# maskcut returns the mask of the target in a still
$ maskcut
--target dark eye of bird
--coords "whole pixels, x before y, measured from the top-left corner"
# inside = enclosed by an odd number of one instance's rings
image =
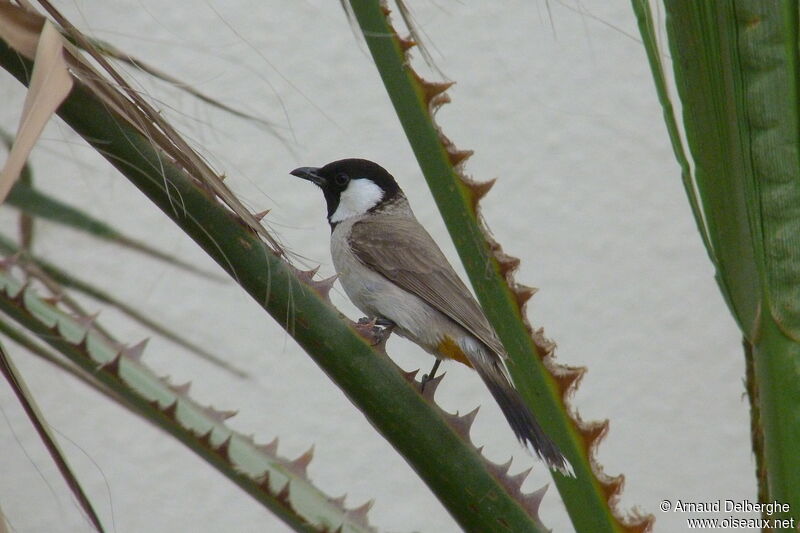
[[[348,183],[349,179],[348,175],[344,173],[339,173],[335,175],[334,180],[336,184],[337,185],[342,186]]]

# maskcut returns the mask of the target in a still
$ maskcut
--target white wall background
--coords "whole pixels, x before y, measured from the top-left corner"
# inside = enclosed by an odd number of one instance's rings
[[[466,169],[478,179],[501,178],[482,205],[488,222],[507,251],[523,258],[518,280],[542,288],[528,307],[531,320],[557,342],[560,361],[590,368],[574,401],[584,419],[611,418],[611,429],[597,457],[609,474],[625,473],[627,481],[620,506],[657,514],[656,531],[684,531],[686,515],[659,512],[661,499],[700,501],[755,498],[739,336],[717,289],[685,199],[629,3],[592,3],[591,14],[580,14],[581,2],[537,2],[421,2],[411,2],[438,64],[457,85],[450,91],[453,101],[437,117],[459,148],[476,150]],[[337,2],[115,0],[102,2],[64,1],[56,3],[82,28],[230,103],[271,119],[289,143],[199,104],[192,98],[141,77],[142,88],[160,101],[255,210],[271,209],[270,225],[292,249],[331,274],[323,199],[317,190],[288,176],[290,169],[355,155],[379,161],[399,179],[415,209],[453,261],[458,261],[366,49],[354,36]],[[282,454],[293,457],[316,444],[310,477],[332,496],[347,492],[351,506],[375,498],[371,521],[383,531],[454,532],[456,524],[399,457],[286,334],[233,284],[210,284],[163,265],[48,224],[39,225],[37,250],[90,280],[134,301],[154,318],[177,327],[254,376],[247,383],[230,378],[162,340],[153,337],[144,360],[162,373],[193,382],[196,399],[240,412],[231,425],[266,441],[279,434]],[[232,531],[286,531],[285,526],[179,444],[12,345],[12,353],[110,529],[117,532]],[[60,123],[49,127],[33,158],[36,181],[53,194],[82,207],[131,234],[213,271],[220,271],[148,201]],[[16,532],[90,531],[8,388],[0,383],[0,506]],[[483,404],[472,435],[496,461],[514,455],[513,472],[535,463],[521,451],[476,375],[450,364],[438,398],[448,409],[466,411]],[[14,128],[25,93],[10,76],[0,73],[0,125]],[[414,346],[394,338],[389,353],[406,368],[428,367],[430,359]],[[573,530],[554,489],[542,507],[543,522],[558,532]],[[150,334],[110,311],[100,317],[121,338],[134,342]],[[533,490],[550,480],[538,462],[525,488]],[[14,213],[5,207],[0,213],[3,231],[13,231]],[[339,289],[333,300],[352,317],[358,316]]]

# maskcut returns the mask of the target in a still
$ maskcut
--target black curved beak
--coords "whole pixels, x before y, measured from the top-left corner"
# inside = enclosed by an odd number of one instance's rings
[[[319,174],[320,169],[316,167],[301,167],[297,168],[290,172],[291,175],[310,181],[315,184],[321,187],[325,185],[327,180]]]

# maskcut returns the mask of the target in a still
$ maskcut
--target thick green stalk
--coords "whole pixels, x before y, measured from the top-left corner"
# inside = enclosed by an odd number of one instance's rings
[[[800,524],[800,472],[798,448],[800,441],[800,388],[797,383],[800,378],[800,343],[786,336],[777,323],[770,317],[764,317],[762,330],[753,352],[761,427],[764,434],[765,458],[765,468],[767,475],[767,492],[763,501],[767,502],[774,500],[789,504],[790,512],[773,516],[785,518],[794,517],[796,525]]]
[[[759,490],[760,498],[790,504],[791,511],[780,516],[800,520],[800,455],[795,451],[800,438],[800,256],[800,116],[797,1],[763,2],[755,0],[692,2],[666,0],[667,27],[676,85],[683,108],[683,126],[694,164],[693,186],[687,189],[696,217],[704,222],[708,235],[704,240],[716,269],[719,286],[746,340],[749,374],[748,391],[753,409],[753,442],[758,464],[766,467],[766,491]],[[652,18],[636,0],[633,5],[640,17],[640,28],[653,27]],[[658,88],[660,83],[660,68],[653,68]],[[648,51],[653,66],[656,53]],[[653,37],[643,30],[645,41]]]
[[[796,243],[800,220],[793,208],[800,194],[800,167],[798,160],[796,5],[788,16],[775,4],[726,2],[688,4],[667,2],[667,23],[677,83],[684,107],[684,123],[696,167],[696,178],[718,263],[717,270],[719,283],[745,336],[754,346],[753,355],[766,467],[768,499],[789,503],[794,517],[800,519],[800,454],[795,453],[800,431],[800,378],[797,355],[797,273],[800,268]]]
[[[396,39],[378,0],[351,0],[352,7],[387,91],[481,304],[511,357],[510,370],[516,385],[537,415],[548,434],[556,441],[573,466],[577,477],[569,478],[555,474],[554,479],[577,531],[586,532],[618,531],[618,525],[609,508],[606,494],[593,475],[583,441],[569,417],[556,384],[537,354],[537,349],[522,320],[515,295],[511,292],[487,244],[473,207],[473,193],[457,176],[450,158],[442,143],[428,107],[429,98],[408,65],[401,44]]]
[[[142,136],[113,114],[79,83],[58,111],[59,115],[141,190],[192,238],[286,329],[420,475],[463,528],[468,531],[541,531],[541,526],[487,469],[481,455],[458,435],[441,411],[431,406],[419,393],[416,387],[403,378],[389,358],[373,350],[345,323],[327,301],[300,280],[286,263],[268,251],[263,244],[232,217],[229,211],[195,185],[192,179],[168,160]],[[31,67],[3,43],[0,47],[0,64],[25,84]]]

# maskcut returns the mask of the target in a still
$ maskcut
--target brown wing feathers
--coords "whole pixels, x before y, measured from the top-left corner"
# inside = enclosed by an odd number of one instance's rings
[[[405,290],[416,295],[469,331],[494,352],[503,357],[505,352],[475,299],[452,268],[439,248],[430,236],[417,221],[406,217],[381,216],[362,220],[353,225],[349,243],[358,259]]]

